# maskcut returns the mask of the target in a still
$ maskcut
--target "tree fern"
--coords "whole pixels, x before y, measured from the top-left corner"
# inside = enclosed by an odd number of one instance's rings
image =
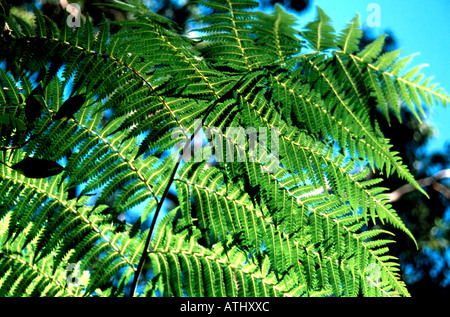
[[[293,296],[409,296],[408,290],[400,277],[397,260],[389,254],[390,232],[373,227],[379,222],[389,224],[415,239],[390,204],[384,188],[376,187],[381,180],[368,178],[371,169],[381,169],[388,178],[393,172],[422,190],[385,137],[373,115],[381,110],[389,121],[391,109],[400,121],[399,109],[405,105],[418,117],[424,113],[423,106],[449,102],[449,96],[419,73],[421,67],[403,71],[410,59],[399,59],[400,51],[380,55],[384,36],[359,51],[361,31],[357,15],[340,33],[332,29],[329,17],[318,7],[318,17],[298,33],[294,18],[277,5],[271,14],[256,11],[257,1],[212,0],[194,1],[213,12],[194,20],[196,37],[184,35],[177,24],[155,14],[135,0],[110,4],[133,13],[133,20],[117,22],[121,29],[115,33],[109,31],[111,23],[104,21],[97,30],[87,17],[79,28],[70,29],[63,21],[62,28],[35,9],[35,23],[31,25],[15,15],[4,16],[0,44],[1,159],[0,174],[0,295],[5,296]],[[170,204],[168,196],[175,191],[177,205]],[[246,138],[254,133],[259,139]]]

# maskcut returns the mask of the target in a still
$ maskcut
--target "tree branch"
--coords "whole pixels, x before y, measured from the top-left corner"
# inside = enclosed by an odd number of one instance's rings
[[[437,181],[443,178],[450,178],[450,169],[446,169],[438,172],[431,176],[417,181],[420,186],[423,187],[432,186],[436,190],[442,194],[448,199],[450,199],[450,190],[445,187],[439,183]],[[389,202],[394,202],[400,199],[401,196],[412,191],[416,190],[416,188],[410,184],[405,184],[392,192],[387,194],[390,196]]]

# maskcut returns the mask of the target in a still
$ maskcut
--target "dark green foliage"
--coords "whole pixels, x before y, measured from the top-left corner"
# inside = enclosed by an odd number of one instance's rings
[[[2,124],[11,128],[15,130],[22,131],[26,130],[27,128],[25,123],[20,119],[11,114],[2,114],[4,115],[0,115],[0,124]]]
[[[2,125],[3,164],[0,168],[0,296],[158,296],[409,296],[400,276],[396,257],[389,256],[390,232],[372,227],[380,222],[395,228],[416,241],[390,204],[384,188],[375,186],[383,180],[367,178],[375,167],[388,177],[394,174],[422,190],[381,131],[372,113],[379,108],[388,118],[391,110],[398,115],[399,99],[419,116],[422,101],[429,107],[437,100],[447,104],[450,97],[417,73],[418,69],[403,73],[406,62],[391,54],[380,55],[384,36],[359,51],[360,30],[357,17],[338,35],[330,25],[330,18],[319,8],[317,20],[308,24],[301,34],[294,29],[295,19],[277,5],[271,15],[255,11],[257,1],[211,0],[194,2],[211,9],[214,13],[195,19],[199,37],[186,37],[176,23],[152,12],[137,1],[115,2],[114,8],[133,12],[132,20],[110,23],[121,28],[113,34],[105,21],[96,30],[88,18],[77,28],[61,27],[35,10],[34,26],[13,15],[3,16],[11,32],[1,34],[0,58],[7,65],[0,73],[0,114],[11,114],[30,125],[30,130],[20,131],[10,122]],[[215,133],[215,160],[200,156],[197,139],[200,133],[235,128],[236,134]],[[30,178],[30,173],[17,173],[29,169],[31,158],[42,158],[37,163],[49,164],[38,170],[51,178]],[[268,138],[256,146],[246,139],[245,131],[266,131]],[[172,190],[176,190],[177,207],[167,203]],[[132,211],[138,214],[137,221],[122,221]],[[41,83],[33,89],[32,75],[39,74]],[[235,156],[220,160],[220,149]],[[198,149],[189,161],[187,149]],[[54,162],[64,162],[63,172]]]

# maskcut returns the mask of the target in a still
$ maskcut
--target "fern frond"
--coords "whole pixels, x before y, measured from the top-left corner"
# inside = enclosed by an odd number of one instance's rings
[[[312,48],[316,51],[323,51],[335,47],[334,33],[335,31],[331,24],[331,20],[329,17],[320,7],[316,6],[317,10],[317,18],[315,21],[311,22],[306,25],[306,31],[302,32],[303,37],[308,40]]]
[[[299,53],[302,45],[296,36],[297,32],[293,27],[295,24],[295,17],[285,12],[279,4],[276,4],[273,13],[269,15],[258,11],[258,18],[253,28],[253,30],[257,36],[259,41],[263,47],[267,55],[271,55],[273,60],[272,62],[283,62]]]
[[[213,60],[216,67],[224,66],[233,70],[240,71],[250,70],[260,63],[259,60],[266,58],[264,53],[256,46],[250,34],[252,25],[254,24],[252,17],[246,9],[257,7],[258,3],[255,1],[216,0],[218,1],[194,1],[194,3],[200,4],[210,8],[218,12],[211,15],[194,19],[193,22],[200,23],[207,23],[209,25],[197,30],[207,34],[199,37],[199,39],[211,43],[203,49],[205,58]]]
[[[359,42],[362,36],[362,32],[359,20],[359,16],[357,14],[353,19],[351,23],[348,23],[346,27],[339,36],[336,43],[339,48],[346,54],[351,54],[358,50],[359,50]]]

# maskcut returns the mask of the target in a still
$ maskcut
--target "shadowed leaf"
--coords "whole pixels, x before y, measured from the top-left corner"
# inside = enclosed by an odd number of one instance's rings
[[[76,95],[66,100],[57,112],[53,119],[56,120],[65,120],[69,119],[81,108],[84,103],[86,99],[86,95],[84,94],[79,94],[81,95]]]
[[[27,177],[32,178],[44,178],[59,174],[63,171],[63,167],[57,163],[53,161],[45,159],[41,159],[32,157],[28,157],[16,164],[11,167],[13,169]]]
[[[32,123],[33,122],[41,115],[43,111],[43,107],[41,103],[38,101],[37,96],[39,95],[43,95],[44,93],[42,88],[41,85],[39,85],[31,92],[26,101],[25,108],[25,113],[28,123]]]

